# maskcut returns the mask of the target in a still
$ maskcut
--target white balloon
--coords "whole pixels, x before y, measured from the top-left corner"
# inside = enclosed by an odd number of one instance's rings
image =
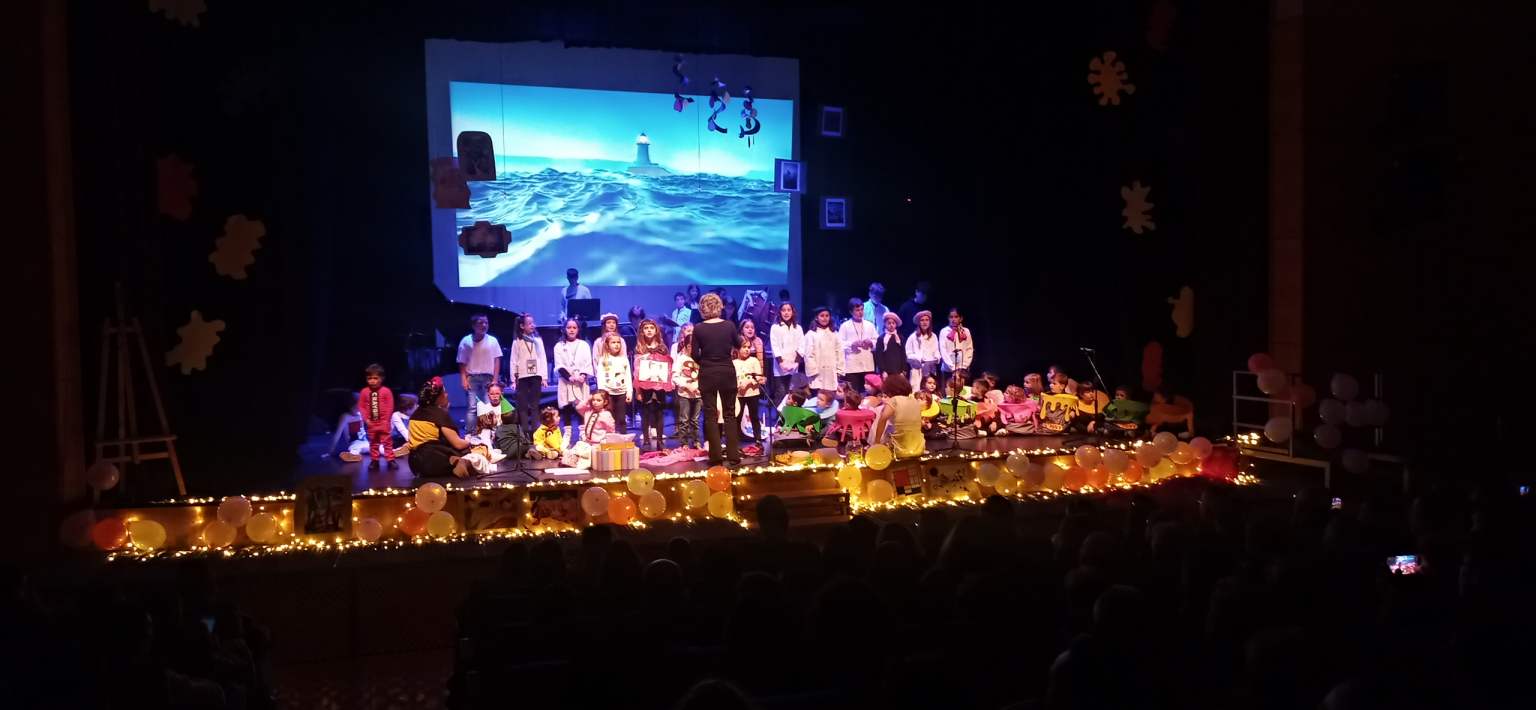
[[[1313,436],[1316,443],[1321,447],[1325,449],[1333,449],[1339,446],[1342,442],[1342,433],[1335,425],[1324,423],[1317,426],[1314,430]]]
[[[985,462],[980,464],[977,470],[976,478],[977,482],[985,486],[994,487],[1003,471],[993,463],[989,462]]]
[[[1285,443],[1290,439],[1292,432],[1292,425],[1290,419],[1286,417],[1273,417],[1265,424],[1264,431],[1265,437],[1276,443]]]
[[[1285,372],[1279,369],[1271,368],[1258,373],[1257,384],[1259,390],[1265,394],[1274,396],[1282,394],[1288,389],[1289,379]]]
[[[1325,422],[1337,426],[1345,423],[1346,410],[1346,406],[1341,400],[1331,399],[1326,399],[1319,405],[1318,410],[1320,418]]]
[[[1351,427],[1361,427],[1367,425],[1367,412],[1364,403],[1358,400],[1348,401],[1345,407],[1345,424]]]
[[[1353,376],[1346,373],[1335,373],[1330,380],[1330,391],[1336,398],[1346,401],[1355,399],[1359,393],[1359,383]]]
[[[1021,452],[1016,452],[1008,456],[1006,460],[1006,468],[1017,477],[1023,477],[1030,464],[1029,460],[1027,455]]]
[[[1170,432],[1160,432],[1153,438],[1153,442],[1163,456],[1173,453],[1179,442],[1177,436]]]
[[[1360,474],[1366,473],[1370,467],[1370,461],[1366,452],[1356,449],[1348,449],[1343,452],[1342,460],[1344,468],[1351,473]]]
[[[355,529],[355,533],[358,539],[368,542],[373,542],[378,540],[382,536],[383,530],[382,524],[375,518],[371,517],[361,519]]]
[[[1114,474],[1122,474],[1129,466],[1130,460],[1129,456],[1125,451],[1114,448],[1105,448],[1102,453],[1102,460],[1107,470]]]
[[[1384,426],[1389,418],[1390,414],[1389,406],[1380,400],[1374,399],[1366,400],[1364,407],[1365,415],[1365,425],[1377,427]]]
[[[1074,457],[1078,465],[1086,470],[1096,467],[1103,461],[1101,451],[1097,447],[1090,445],[1082,445],[1075,450]]]
[[[1202,460],[1210,456],[1214,447],[1212,442],[1207,437],[1194,437],[1189,443],[1191,447],[1195,452],[1197,458]]]

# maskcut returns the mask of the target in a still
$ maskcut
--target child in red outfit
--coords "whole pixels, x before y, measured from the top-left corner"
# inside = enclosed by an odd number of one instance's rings
[[[362,416],[364,429],[368,438],[370,459],[369,470],[374,471],[379,470],[379,453],[381,449],[391,471],[398,468],[391,440],[391,420],[394,408],[393,395],[390,389],[383,386],[384,370],[379,364],[371,364],[365,370],[365,381],[368,385],[359,392],[358,409]]]

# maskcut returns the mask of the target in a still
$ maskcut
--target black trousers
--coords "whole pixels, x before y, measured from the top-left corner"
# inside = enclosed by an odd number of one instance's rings
[[[638,399],[641,409],[641,426],[643,438],[650,438],[652,430],[656,431],[655,438],[657,446],[660,447],[665,437],[664,424],[665,392],[659,390],[639,390]]]
[[[519,378],[516,384],[516,405],[522,428],[527,438],[531,441],[532,434],[539,424],[539,415],[538,411],[541,395],[541,378],[537,376]]]
[[[628,401],[627,394],[615,394],[609,393],[609,410],[615,422],[616,432],[619,434],[628,434],[628,429],[627,407]]]
[[[712,366],[701,369],[699,381],[703,404],[704,427],[711,465],[740,460],[740,431],[736,408],[737,383],[734,366]],[[726,448],[723,457],[721,450],[721,417],[723,413]]]

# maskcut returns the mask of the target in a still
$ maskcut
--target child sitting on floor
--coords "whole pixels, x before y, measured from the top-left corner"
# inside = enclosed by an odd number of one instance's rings
[[[805,407],[807,392],[802,389],[788,391],[779,409],[780,435],[797,434],[813,438],[820,432],[822,421],[818,413]]]
[[[861,409],[862,397],[850,389],[845,393],[841,408],[837,410],[831,426],[827,429],[822,442],[825,447],[837,447],[840,443],[863,441],[874,418],[873,412]]]
[[[590,468],[592,452],[596,446],[604,441],[607,435],[615,431],[615,420],[608,408],[610,399],[606,391],[599,389],[583,404],[578,406],[578,412],[583,415],[583,423],[579,438],[564,454],[562,462],[565,466],[575,468]]]
[[[563,437],[559,421],[559,413],[555,408],[546,406],[540,411],[541,425],[534,433],[534,446],[529,457],[552,459],[558,459],[563,451]]]
[[[1130,399],[1130,389],[1124,386],[1116,387],[1113,401],[1105,407],[1105,427],[1112,432],[1134,434],[1138,432],[1148,413],[1148,406],[1144,403]]]
[[[925,436],[933,436],[937,425],[936,420],[940,412],[940,405],[932,392],[926,391],[919,391],[913,396],[918,400],[922,407],[920,414],[922,425],[922,430]]]
[[[391,434],[392,444],[397,456],[406,456],[409,452],[409,418],[416,411],[418,404],[418,395],[406,393],[400,395],[398,399],[400,406],[391,416]]]
[[[1004,392],[1004,403],[998,406],[1002,412],[1004,424],[1010,434],[1031,434],[1036,431],[1039,412],[1039,401],[1030,399],[1026,389],[1018,385],[1009,385]]]
[[[1077,412],[1073,419],[1072,429],[1084,433],[1095,433],[1103,419],[1103,412],[1109,401],[1108,395],[1097,389],[1093,380],[1086,380],[1079,383],[1077,394],[1078,399]]]
[[[975,381],[971,388],[971,398],[976,404],[976,413],[974,422],[977,435],[982,437],[997,436],[1005,432],[1000,406],[989,396],[993,391],[988,380],[983,377]]]

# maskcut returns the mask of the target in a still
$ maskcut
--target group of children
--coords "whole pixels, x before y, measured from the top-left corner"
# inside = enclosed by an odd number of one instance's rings
[[[734,362],[737,376],[737,409],[744,437],[760,442],[768,423],[761,407],[765,389],[772,387],[779,435],[809,437],[832,446],[876,437],[869,427],[884,404],[880,375],[911,369],[926,436],[967,438],[1023,434],[1131,434],[1166,429],[1193,431],[1193,408],[1188,399],[1154,391],[1150,403],[1134,400],[1128,387],[1116,388],[1112,398],[1089,381],[1075,381],[1058,367],[1027,375],[1020,384],[1002,386],[995,373],[969,374],[975,344],[958,311],[950,311],[950,326],[934,334],[929,312],[917,313],[919,328],[903,340],[896,331],[901,319],[889,311],[882,315],[884,334],[862,320],[862,303],[850,303],[851,318],[834,331],[828,309],[817,309],[810,330],[801,330],[793,304],[781,304],[767,344],[759,334],[754,318],[741,318]],[[640,448],[665,449],[665,411],[670,402],[675,408],[674,440],[680,448],[701,448],[699,364],[692,357],[693,323],[677,322],[677,341],[669,345],[662,325],[647,317],[638,322],[633,353],[620,333],[617,315],[604,314],[601,333],[590,344],[581,337],[581,323],[568,319],[552,353],[557,407],[521,411],[501,395],[499,383],[490,385],[486,401],[477,401],[467,428],[507,456],[554,459],[578,468],[590,460],[591,449],[615,435],[627,438],[630,406],[640,409]],[[404,395],[398,412],[378,364],[365,370],[367,386],[359,393],[355,416],[360,440],[348,452],[360,459],[359,445],[369,452],[375,470],[381,454],[393,469],[416,398]]]

